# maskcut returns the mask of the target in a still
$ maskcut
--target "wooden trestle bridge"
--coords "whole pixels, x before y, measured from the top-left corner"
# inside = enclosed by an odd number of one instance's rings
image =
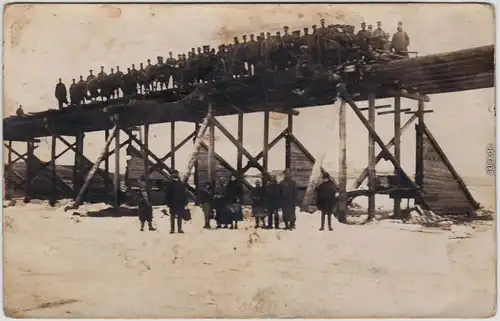
[[[241,178],[247,190],[253,188],[243,177],[250,168],[257,168],[265,177],[268,172],[268,152],[281,138],[286,141],[284,168],[291,168],[293,177],[305,191],[315,159],[293,134],[293,120],[302,108],[334,104],[338,99],[342,101],[339,120],[340,148],[339,152],[340,168],[339,181],[332,179],[339,189],[339,212],[344,213],[350,198],[360,195],[369,196],[369,215],[375,212],[375,197],[377,193],[388,194],[394,199],[394,214],[399,215],[401,199],[410,198],[440,214],[468,214],[475,211],[478,205],[425,124],[425,102],[431,101],[428,95],[494,87],[494,45],[465,50],[393,61],[388,63],[363,66],[361,70],[351,76],[347,72],[341,77],[321,76],[306,82],[297,79],[295,70],[285,70],[212,83],[201,84],[191,90],[170,89],[147,94],[127,102],[118,100],[93,102],[80,107],[52,110],[3,119],[4,143],[8,150],[8,163],[5,168],[7,197],[12,197],[16,191],[23,191],[26,201],[35,198],[49,199],[53,204],[57,199],[74,197],[76,207],[83,201],[96,199],[118,205],[124,200],[121,183],[119,150],[127,146],[132,159],[141,161],[129,165],[129,175],[140,166],[140,172],[148,176],[156,174],[169,181],[173,168],[183,173],[186,168],[179,168],[175,162],[175,153],[184,145],[194,141],[193,152],[186,180],[193,168],[196,174],[189,193],[195,198],[198,186],[219,176],[236,175]],[[352,108],[369,133],[369,153],[368,166],[360,175],[351,190],[347,190],[345,111],[346,105]],[[264,112],[263,150],[255,157],[243,145],[243,123],[244,113]],[[172,142],[169,153],[161,158],[149,149],[148,140],[149,125],[158,123],[171,123]],[[407,172],[401,162],[400,138],[402,133],[416,120],[416,167],[414,175]],[[215,152],[214,128],[220,130],[238,149],[236,169]],[[375,129],[375,116],[378,108],[394,107],[378,114],[394,113],[394,139],[384,143]],[[99,159],[93,162],[84,156],[84,133],[103,131],[105,146]],[[68,147],[64,152],[73,151],[75,155],[70,179],[62,179],[56,170],[56,144],[58,140]],[[288,127],[272,141],[269,136],[269,112],[280,112],[288,115]],[[36,143],[43,137],[52,137],[52,160],[44,163],[35,156]],[[388,177],[389,184],[381,184],[375,172],[375,164],[384,158],[394,165],[395,175]],[[176,122],[189,122],[194,124],[193,132],[179,144],[174,144]],[[234,136],[216,118],[224,115],[238,115],[238,132]],[[415,100],[417,109],[413,110],[401,110],[401,99]],[[26,152],[19,152],[12,148],[12,141],[26,142]],[[393,106],[376,106],[376,99],[394,98]],[[368,101],[368,118],[357,105],[358,101]],[[52,187],[43,191],[36,187],[37,180],[46,182]],[[109,155],[115,154],[114,174],[110,175]],[[363,192],[356,188],[368,177],[368,190]],[[145,126],[139,139],[132,129],[138,126]],[[401,126],[401,112],[413,115]],[[25,161],[23,173],[15,163]],[[207,130],[210,143],[201,141]],[[75,143],[69,143],[65,136],[75,137]],[[375,144],[383,150],[375,156]],[[128,137],[125,141],[119,139],[122,132]],[[102,161],[105,170],[97,168]],[[114,150],[109,149],[114,139]],[[249,162],[243,165],[244,156]]]

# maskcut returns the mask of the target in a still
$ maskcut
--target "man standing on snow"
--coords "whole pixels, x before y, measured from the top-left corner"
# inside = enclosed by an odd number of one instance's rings
[[[291,173],[289,168],[284,171],[284,179],[280,182],[281,198],[281,204],[283,215],[283,219],[285,223],[285,230],[291,230],[295,229],[296,215],[295,211],[297,196],[297,184],[291,177]]]

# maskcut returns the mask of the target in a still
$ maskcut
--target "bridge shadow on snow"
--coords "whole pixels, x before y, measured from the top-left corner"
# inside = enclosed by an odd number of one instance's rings
[[[88,217],[99,218],[105,218],[112,217],[116,218],[123,217],[136,217],[138,216],[138,212],[137,208],[136,208],[121,207],[117,208],[110,207],[105,209],[94,211],[90,211],[86,213],[87,218]]]

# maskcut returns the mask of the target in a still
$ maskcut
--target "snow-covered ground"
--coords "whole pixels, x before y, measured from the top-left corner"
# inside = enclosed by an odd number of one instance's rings
[[[19,204],[4,210],[4,254],[5,310],[10,316],[43,317],[328,317],[412,316],[483,317],[493,314],[496,298],[494,222],[478,222],[466,225],[454,225],[450,231],[407,224],[389,220],[376,221],[365,225],[345,225],[336,223],[333,232],[319,231],[319,214],[299,213],[296,231],[270,230],[254,230],[252,220],[245,221],[239,230],[204,230],[201,210],[193,208],[193,220],[185,224],[185,235],[169,234],[169,219],[155,209],[156,232],[140,232],[137,217],[101,217],[79,216],[64,212],[62,206],[51,208],[45,203]],[[101,209],[101,204],[82,206],[86,213]]]

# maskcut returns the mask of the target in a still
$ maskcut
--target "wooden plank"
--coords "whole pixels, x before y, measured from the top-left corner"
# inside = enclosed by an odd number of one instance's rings
[[[337,212],[339,222],[345,223],[346,219],[347,196],[346,192],[347,178],[347,166],[346,153],[347,149],[346,134],[346,110],[345,101],[341,98],[341,104],[339,108],[339,191]]]
[[[429,130],[424,124],[422,129],[424,134],[423,137],[423,149],[422,156],[424,161],[423,166],[424,175],[423,180],[424,190],[426,197],[439,200],[439,204],[440,210],[457,211],[456,206],[464,207],[467,203],[470,210],[477,210],[479,205],[472,196],[465,183],[456,171],[447,157]]]
[[[148,159],[148,155],[147,151],[149,148],[149,124],[145,123],[147,124],[144,124],[144,148],[145,146],[144,153],[144,159]],[[149,175],[149,162],[145,161],[144,160],[143,169],[143,174],[146,180],[147,181],[148,181]]]
[[[375,167],[376,163],[375,158],[375,142],[373,137],[369,132],[368,139],[368,186],[370,193],[368,196],[368,218],[370,219],[374,218],[375,214],[375,182],[376,176]],[[368,98],[369,107],[368,114],[368,121],[371,127],[375,130],[375,96],[373,93],[369,93]]]
[[[270,120],[269,116],[269,112],[267,109],[264,113],[264,120],[263,147],[263,167],[266,172],[268,171],[268,162],[269,142],[269,124]],[[267,178],[266,176],[266,180],[267,182]]]
[[[397,96],[394,99],[394,141],[394,156],[397,162],[401,164],[401,131],[402,133],[401,126],[401,97]],[[393,212],[395,218],[401,218],[401,198],[395,195],[394,200]],[[397,171],[394,171],[394,174],[397,175]]]
[[[176,149],[175,138],[175,121],[173,122],[171,122],[171,134],[170,132],[171,140],[171,146],[170,151],[171,149],[171,168],[174,169],[175,169],[175,153]]]
[[[113,183],[114,189],[114,196],[115,206],[118,207],[120,206],[120,191],[121,193],[120,184],[120,119],[118,114],[115,114],[113,119],[115,124],[114,135],[115,145],[114,152],[115,158]],[[111,138],[109,138],[108,141],[111,142]],[[109,144],[105,144],[108,146],[109,148]]]

